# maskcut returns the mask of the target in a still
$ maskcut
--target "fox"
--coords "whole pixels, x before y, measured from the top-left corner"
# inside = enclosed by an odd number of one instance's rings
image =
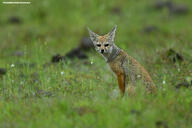
[[[141,81],[143,85],[145,85],[147,92],[151,93],[156,92],[156,86],[153,81],[151,77],[145,68],[134,58],[128,54],[123,50],[118,47],[115,43],[115,36],[117,25],[115,25],[110,32],[106,34],[101,36],[93,32],[89,27],[87,28],[90,36],[90,38],[94,46],[96,51],[103,56],[106,62],[114,73],[116,75],[121,96],[124,96],[125,91],[127,86],[128,86],[128,89],[135,90],[135,88],[137,81]]]

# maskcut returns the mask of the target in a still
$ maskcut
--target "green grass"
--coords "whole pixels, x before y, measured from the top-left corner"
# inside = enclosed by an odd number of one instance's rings
[[[174,87],[179,83],[192,79],[192,33],[191,28],[192,14],[191,10],[192,6],[191,0],[177,1],[179,3],[184,3],[188,5],[190,9],[189,14],[181,16],[169,16],[167,9],[159,10],[152,9],[153,0],[130,0],[126,2],[121,0],[117,1],[103,0],[94,1],[80,0],[76,1],[66,0],[44,0],[42,1],[34,0],[31,5],[0,5],[0,67],[7,68],[7,74],[0,77],[0,128],[27,128],[41,127],[88,128],[153,128],[160,124],[159,127],[180,128],[192,128],[192,97],[191,88],[182,88],[178,90]],[[116,42],[118,46],[126,51],[132,56],[136,58],[150,73],[158,89],[158,95],[149,95],[145,94],[142,88],[137,88],[137,92],[136,96],[127,96],[120,98],[116,79],[105,63],[104,59],[100,56],[95,51],[87,52],[89,59],[85,60],[80,60],[76,59],[66,63],[61,63],[49,65],[52,56],[58,53],[63,55],[78,45],[82,37],[89,36],[86,27],[88,26],[94,31],[103,34],[107,33],[116,23],[118,26],[116,36]],[[171,63],[162,59],[163,53],[171,48],[183,55],[185,61],[181,63]],[[12,16],[17,16],[21,18],[23,24],[15,25],[7,23],[7,19]],[[159,30],[150,34],[143,33],[142,30],[147,25],[153,25],[157,26]],[[122,14],[112,14],[110,10],[115,7],[120,7]],[[15,51],[23,51],[24,55],[20,57],[14,56]],[[35,64],[31,68],[30,64]],[[25,63],[25,66],[19,65]]]

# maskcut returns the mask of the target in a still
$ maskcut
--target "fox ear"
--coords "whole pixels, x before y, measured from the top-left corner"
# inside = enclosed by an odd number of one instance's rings
[[[90,37],[93,43],[97,40],[98,35],[90,30],[91,29],[87,28],[89,32]]]
[[[108,39],[109,41],[114,42],[115,34],[117,26],[116,24],[111,31],[111,32],[108,33],[108,37],[109,35]]]

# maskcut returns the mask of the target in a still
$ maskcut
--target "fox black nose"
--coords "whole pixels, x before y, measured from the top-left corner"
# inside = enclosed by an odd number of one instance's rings
[[[104,49],[103,50],[102,48],[101,53],[104,53]]]

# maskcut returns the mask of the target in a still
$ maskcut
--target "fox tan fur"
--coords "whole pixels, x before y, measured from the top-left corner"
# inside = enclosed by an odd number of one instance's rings
[[[97,51],[104,57],[106,61],[109,65],[112,71],[116,74],[118,81],[119,88],[121,92],[122,95],[124,95],[126,86],[130,86],[127,88],[133,88],[139,80],[140,81],[146,86],[147,91],[151,92],[151,93],[156,91],[156,87],[148,72],[147,72],[143,66],[132,57],[127,54],[126,52],[119,48],[115,45],[114,40],[116,28],[116,25],[112,30],[112,31],[107,34],[103,36],[100,36],[93,32],[88,28],[88,29],[90,36],[91,39],[95,47],[96,51]]]

